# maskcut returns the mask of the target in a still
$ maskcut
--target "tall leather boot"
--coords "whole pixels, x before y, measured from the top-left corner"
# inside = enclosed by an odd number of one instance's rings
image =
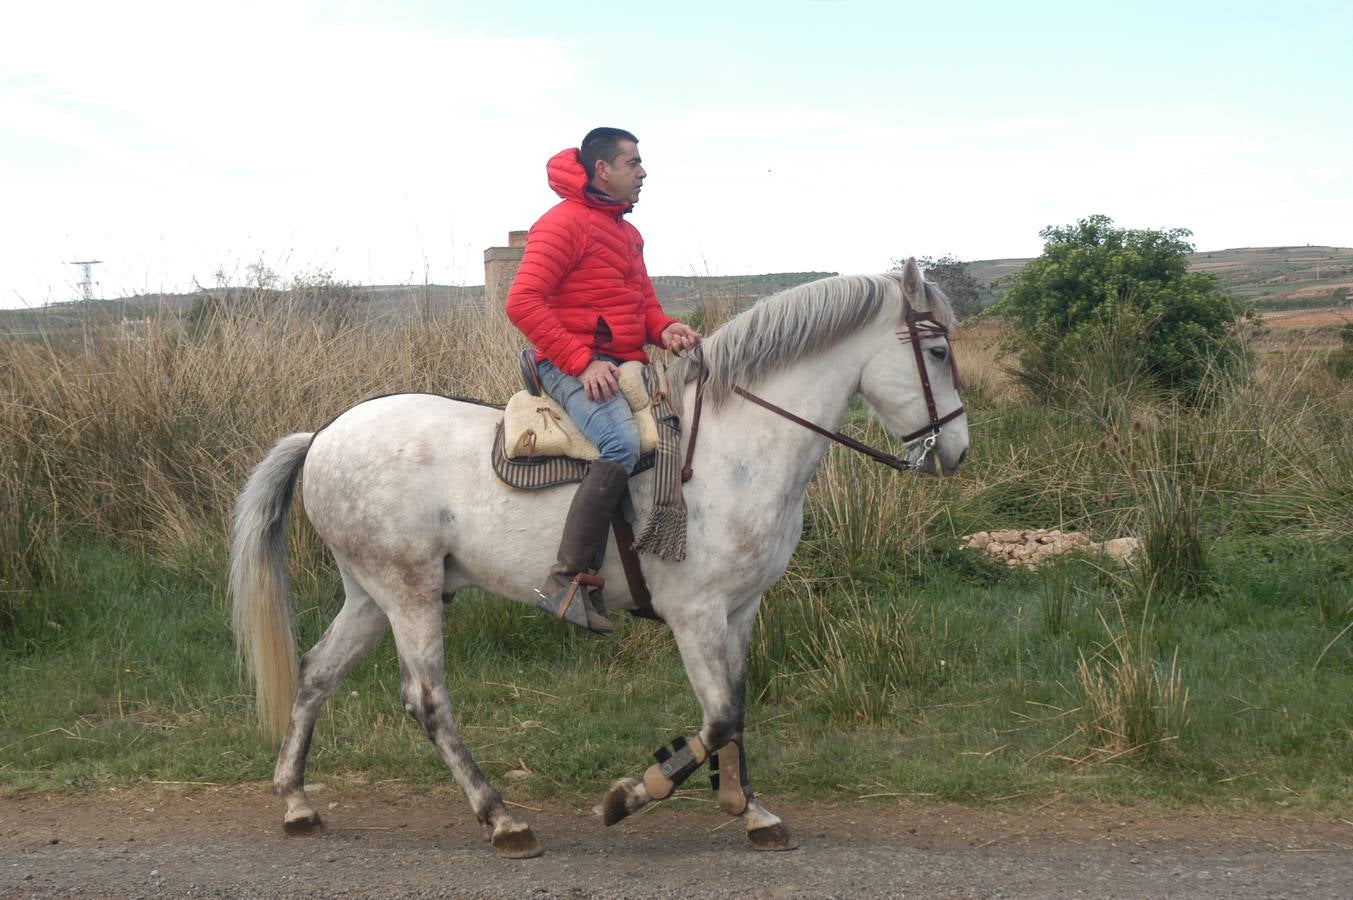
[[[606,459],[598,459],[591,464],[572,501],[565,523],[556,563],[537,592],[537,606],[561,620],[599,634],[610,634],[614,628],[605,615],[602,593],[604,580],[595,572],[600,568],[606,547],[612,515],[626,488],[628,475],[623,466]]]

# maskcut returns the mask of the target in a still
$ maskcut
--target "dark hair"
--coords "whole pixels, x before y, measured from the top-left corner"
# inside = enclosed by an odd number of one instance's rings
[[[593,128],[584,138],[579,148],[579,160],[586,171],[589,182],[595,175],[595,163],[601,159],[609,162],[615,159],[621,152],[619,141],[626,140],[638,143],[638,138],[631,133],[622,129],[607,127]]]

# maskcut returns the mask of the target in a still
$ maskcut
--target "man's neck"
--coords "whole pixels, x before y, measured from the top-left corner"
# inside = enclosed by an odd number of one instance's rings
[[[615,198],[590,183],[585,190],[590,194],[598,199],[614,204],[620,204],[622,201]]]

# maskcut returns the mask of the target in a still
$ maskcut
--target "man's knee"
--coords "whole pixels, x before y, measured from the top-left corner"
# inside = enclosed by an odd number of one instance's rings
[[[617,428],[610,431],[598,445],[601,457],[623,466],[627,474],[632,473],[638,461],[640,454],[639,442],[637,430],[631,421],[629,428]]]

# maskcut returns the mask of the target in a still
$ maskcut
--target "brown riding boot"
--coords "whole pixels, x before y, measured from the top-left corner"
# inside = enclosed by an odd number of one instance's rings
[[[612,515],[626,488],[628,476],[623,466],[604,458],[592,462],[572,501],[565,523],[556,563],[551,569],[541,588],[537,589],[537,606],[561,620],[599,634],[611,634],[613,626],[606,616],[602,595],[603,579],[595,573],[600,567],[605,551]]]

